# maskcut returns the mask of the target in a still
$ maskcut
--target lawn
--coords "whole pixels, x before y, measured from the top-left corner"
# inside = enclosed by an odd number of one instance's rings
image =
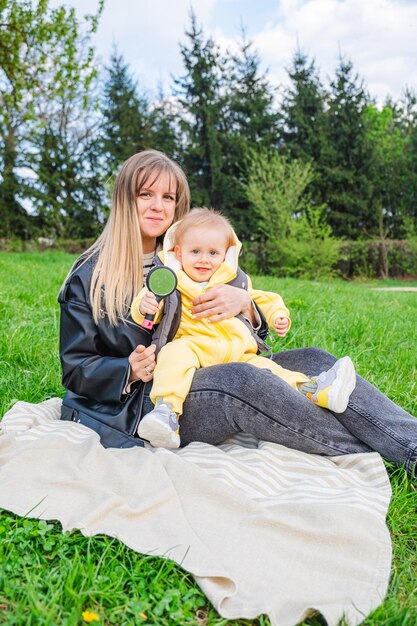
[[[268,626],[268,620],[262,617],[255,621],[221,619],[213,610],[191,577],[171,562],[136,554],[116,540],[105,537],[85,538],[78,532],[62,534],[59,524],[20,518],[0,510],[0,624],[69,626],[83,623],[82,611],[91,610],[100,616],[100,624],[148,624],[178,626],[197,624],[211,626]],[[411,413],[417,415],[417,293],[372,291],[368,283],[324,282],[259,277],[253,280],[256,287],[280,292],[292,312],[293,326],[288,338],[274,342],[274,349],[280,350],[313,345],[327,349],[338,356],[351,355],[359,372]],[[0,254],[0,415],[10,408],[16,399],[37,402],[53,396],[62,396],[58,350],[59,311],[56,299],[59,288],[74,258],[65,253],[48,252],[40,254]],[[389,592],[384,604],[362,623],[369,626],[414,626],[417,622],[417,492],[412,490],[403,471],[387,464],[394,492],[388,519],[394,546],[394,557]],[[312,619],[304,624],[317,626],[322,622]]]

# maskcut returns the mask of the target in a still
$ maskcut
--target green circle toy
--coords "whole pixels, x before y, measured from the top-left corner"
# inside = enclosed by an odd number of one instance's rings
[[[170,268],[166,266],[158,266],[151,269],[147,275],[146,282],[147,289],[154,294],[158,302],[175,291],[177,284],[177,277],[174,271]],[[148,329],[152,329],[154,322],[154,316],[150,313],[146,314],[141,326]]]

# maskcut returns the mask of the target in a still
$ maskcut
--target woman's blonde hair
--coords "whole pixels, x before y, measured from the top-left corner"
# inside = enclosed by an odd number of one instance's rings
[[[192,209],[180,222],[175,228],[172,237],[172,246],[180,245],[185,233],[191,228],[198,227],[205,227],[214,226],[219,232],[223,232],[225,234],[227,247],[234,245],[236,241],[236,236],[232,226],[228,219],[221,213],[211,208],[202,207],[198,207]]]
[[[174,179],[176,183],[176,204],[173,222],[180,219],[189,211],[190,201],[190,192],[186,176],[181,167],[160,151],[146,150],[133,155],[123,165],[115,181],[112,198],[112,206],[109,218],[102,233],[93,245],[84,253],[81,263],[96,255],[97,256],[91,280],[90,293],[94,322],[98,322],[103,308],[111,325],[117,325],[119,321],[125,319],[133,298],[143,286],[143,258],[142,241],[136,204],[138,193],[145,184],[150,187],[164,174],[168,174],[170,181]],[[81,264],[77,262],[68,275]]]

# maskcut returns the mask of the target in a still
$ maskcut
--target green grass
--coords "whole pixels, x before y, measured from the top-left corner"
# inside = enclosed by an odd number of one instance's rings
[[[264,617],[254,620],[224,620],[216,614],[190,576],[172,562],[136,554],[116,540],[106,537],[85,538],[78,532],[62,533],[60,524],[21,518],[2,511],[0,515],[0,624],[14,626],[33,625],[74,626],[82,623],[82,610],[94,610],[100,617],[100,624],[178,626],[190,625],[211,626],[267,626],[270,622]],[[262,277],[253,280],[256,287],[280,292],[292,312],[293,326],[287,339],[275,341],[275,350],[314,345],[325,348],[339,356],[351,354],[359,372],[413,414],[417,414],[417,341],[417,293],[371,292],[368,283],[320,282]],[[60,285],[74,257],[63,253],[52,252],[39,254],[0,254],[0,415],[10,408],[16,399],[37,402],[53,396],[62,396],[58,350],[58,306],[56,300]],[[394,546],[394,555],[389,592],[385,602],[362,623],[368,626],[415,626],[417,606],[417,493],[412,490],[403,470],[387,465],[394,491],[388,519]],[[305,625],[318,626],[323,622],[312,618]]]

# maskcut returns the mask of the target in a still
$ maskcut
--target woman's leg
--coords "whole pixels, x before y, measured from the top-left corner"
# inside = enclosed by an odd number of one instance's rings
[[[357,375],[357,385],[350,398],[347,410],[343,413],[337,415],[337,419],[354,435],[360,440],[389,460],[399,465],[405,465],[407,472],[412,476],[416,465],[417,455],[417,419],[398,406],[371,384]],[[289,369],[295,369],[309,375],[316,375],[332,366],[336,360],[334,356],[323,350],[316,348],[306,348],[279,353],[274,356],[274,360],[282,366]]]
[[[257,368],[245,363],[230,363],[201,369],[196,372],[190,392],[184,404],[183,414],[180,423],[180,432],[182,445],[195,441],[202,441],[213,444],[219,443],[236,433],[243,431],[254,435],[259,438],[277,443],[306,452],[327,455],[335,455],[370,451],[369,447],[343,426],[333,414],[312,404],[308,399],[270,371]]]

